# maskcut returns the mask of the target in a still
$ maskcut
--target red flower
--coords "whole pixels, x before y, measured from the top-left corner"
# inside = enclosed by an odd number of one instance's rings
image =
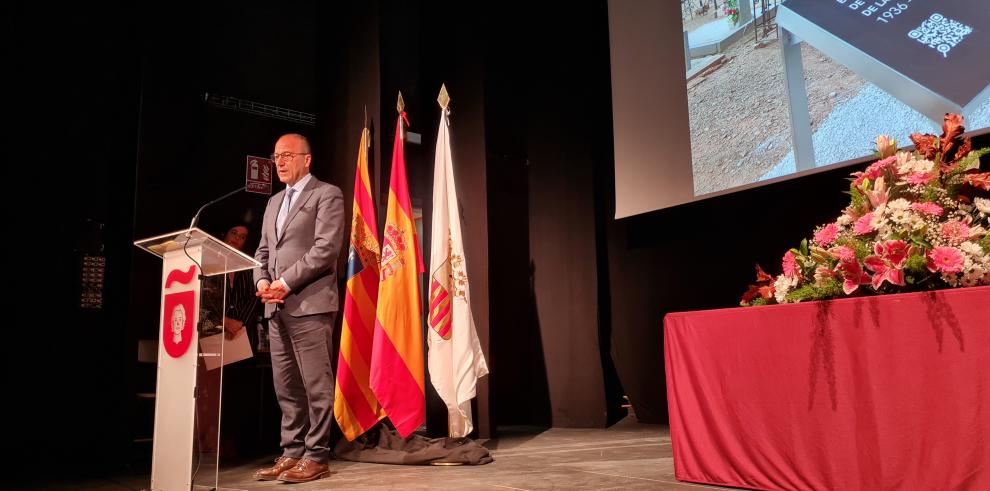
[[[966,183],[978,188],[988,191],[990,191],[990,172],[985,172],[983,173],[968,173],[963,176],[963,181]]]
[[[944,117],[942,135],[939,137],[929,134],[914,133],[909,136],[914,143],[917,151],[929,160],[933,160],[936,154],[941,154],[941,172],[948,172],[955,168],[955,162],[970,152],[972,140],[959,138],[965,130],[962,115],[946,113]]]
[[[770,299],[774,295],[773,277],[763,271],[757,263],[756,267],[757,275],[757,280],[756,284],[750,286],[748,290],[744,294],[741,300],[741,304],[745,305],[758,298],[762,298],[766,300]]]
[[[930,134],[912,133],[909,137],[915,145],[917,151],[926,159],[933,160],[938,149],[934,145],[936,136]]]

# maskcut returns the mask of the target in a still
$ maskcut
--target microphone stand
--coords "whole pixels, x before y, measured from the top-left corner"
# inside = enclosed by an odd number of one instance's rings
[[[198,223],[199,218],[202,211],[209,206],[214,204],[246,189],[242,186],[226,194],[203,205],[196,213],[192,219],[189,226],[190,229],[194,228]],[[191,234],[191,230],[187,235]]]

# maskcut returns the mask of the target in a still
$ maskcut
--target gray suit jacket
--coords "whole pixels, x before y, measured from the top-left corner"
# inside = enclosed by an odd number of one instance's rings
[[[300,193],[287,215],[281,238],[276,235],[276,219],[285,195],[285,189],[271,197],[265,211],[260,242],[255,257],[263,266],[254,270],[254,284],[264,279],[270,282],[283,277],[291,289],[282,306],[286,313],[296,317],[337,311],[339,307],[337,283],[337,261],[343,242],[345,212],[342,191],[338,187],[318,180],[314,176]],[[270,318],[275,310],[275,304],[265,304],[265,317]]]

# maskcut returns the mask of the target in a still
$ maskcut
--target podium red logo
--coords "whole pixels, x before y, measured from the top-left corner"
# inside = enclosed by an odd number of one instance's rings
[[[165,350],[171,357],[176,358],[183,356],[191,345],[195,315],[195,291],[191,290],[166,294],[164,298],[164,303],[162,325],[162,337]],[[191,266],[188,271],[174,270],[167,275],[166,288],[170,287],[173,283],[188,284],[193,280],[196,266]]]
[[[185,354],[191,343],[192,337],[192,326],[194,318],[194,312],[195,298],[194,291],[185,291],[166,295],[164,301],[164,313],[162,327],[163,344],[167,353],[174,358],[178,358]]]

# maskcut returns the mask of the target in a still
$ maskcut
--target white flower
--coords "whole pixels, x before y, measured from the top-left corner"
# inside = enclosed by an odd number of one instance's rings
[[[886,202],[886,208],[892,211],[904,211],[910,208],[910,202],[903,198],[899,198],[894,200]]]
[[[785,275],[779,275],[774,283],[775,291],[775,298],[778,303],[787,303],[786,296],[798,283],[798,277],[789,277]]]
[[[899,158],[897,165],[896,163],[899,174],[923,173],[932,171],[934,167],[934,162],[926,160],[907,160],[902,163]]]
[[[962,275],[960,279],[962,286],[976,286],[985,281],[988,276],[989,266],[978,259],[974,260],[967,256],[963,266]]]
[[[979,285],[980,279],[982,278],[982,274],[979,275],[967,273],[968,274],[964,274],[960,281],[960,284],[965,287],[970,287]]]
[[[856,221],[848,214],[843,214],[836,220],[836,224],[843,227],[847,227]]]
[[[959,286],[959,279],[957,273],[950,273],[942,272],[941,277],[949,286],[954,287]]]
[[[979,258],[984,256],[982,248],[977,244],[971,241],[967,241],[960,244],[959,249],[967,255],[974,258]]]
[[[913,161],[914,161],[914,156],[912,152],[902,151],[901,152],[897,152],[896,157],[896,165],[899,169],[901,166]]]
[[[890,220],[897,225],[906,226],[910,225],[910,213],[905,211],[895,211],[891,213]]]
[[[885,237],[890,234],[891,230],[890,229],[891,224],[887,217],[887,204],[881,204],[873,211],[873,215],[870,221],[871,227],[878,232],[878,237]]]
[[[962,267],[962,275],[959,279],[960,284],[964,286],[976,286],[982,284],[990,284],[990,255],[986,254],[983,250],[977,243],[970,241],[966,241],[959,245],[959,249],[964,253],[964,263]]]
[[[974,204],[981,214],[990,215],[990,199],[976,197],[974,200]]]
[[[919,219],[914,213],[910,211],[910,202],[902,198],[888,202],[886,207],[890,221],[898,225],[912,229],[916,224]]]

